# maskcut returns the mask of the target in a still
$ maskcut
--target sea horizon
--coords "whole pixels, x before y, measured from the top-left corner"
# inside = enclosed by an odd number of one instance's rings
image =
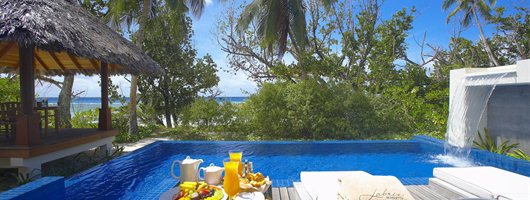
[[[71,106],[71,111],[72,115],[78,112],[95,109],[100,107],[101,103],[101,97],[78,97],[72,99]],[[250,97],[238,96],[226,96],[224,97],[216,97],[216,101],[220,103],[228,102],[233,103],[242,103]],[[49,104],[53,105],[57,105],[58,97],[37,97],[36,100],[41,101],[45,99],[47,100]],[[129,101],[129,97],[125,97],[125,102],[117,101],[111,102],[110,105],[112,107],[118,107],[126,105]],[[206,98],[208,97],[203,97]]]

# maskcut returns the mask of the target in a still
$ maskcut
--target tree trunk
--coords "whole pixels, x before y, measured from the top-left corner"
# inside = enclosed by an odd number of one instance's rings
[[[138,128],[137,111],[136,113],[137,107],[137,90],[138,84],[137,86],[138,81],[138,77],[136,75],[132,75],[131,80],[130,92],[129,105],[130,112],[129,115],[129,134],[138,134],[139,131]]]
[[[72,128],[70,121],[71,117],[70,109],[71,105],[72,91],[74,80],[74,75],[70,74],[71,75],[65,75],[64,78],[63,84],[59,95],[57,105],[58,103],[58,112],[61,117],[60,116],[61,123],[60,123],[62,127],[67,128]]]
[[[176,115],[176,111],[174,111],[171,115],[174,121],[175,127],[179,125],[179,120],[180,120],[177,114]]]
[[[171,118],[172,118],[171,112],[169,108],[169,101],[167,97],[164,97],[164,110],[165,108],[164,114],[165,112],[166,126],[168,128],[172,128],[173,126],[172,127],[172,122]]]
[[[132,75],[131,79],[130,98],[129,106],[130,110],[129,119],[129,134],[138,134],[138,122],[136,108],[137,110],[137,98],[138,80],[138,76]],[[143,45],[144,36],[144,32],[145,26],[147,22],[151,8],[151,0],[143,0],[143,6],[142,13],[139,20],[139,27],[137,32],[136,45],[139,49],[142,49]]]
[[[500,66],[493,53],[485,37],[480,21],[478,18],[478,14],[477,16],[475,5],[473,5],[472,11],[476,22],[480,33],[481,39],[487,54],[491,62],[496,66]]]

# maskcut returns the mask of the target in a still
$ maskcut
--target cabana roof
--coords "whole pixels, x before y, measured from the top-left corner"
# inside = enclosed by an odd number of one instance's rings
[[[110,74],[163,74],[164,72],[157,63],[130,42],[106,25],[98,18],[79,6],[64,0],[0,0],[0,72],[17,72],[19,67],[19,44],[36,46],[34,66],[35,70],[38,74],[52,75],[71,74],[81,74],[90,75],[99,73],[99,67],[102,62],[108,63]]]

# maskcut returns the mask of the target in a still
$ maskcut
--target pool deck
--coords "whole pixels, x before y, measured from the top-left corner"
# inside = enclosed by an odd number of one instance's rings
[[[442,193],[438,191],[433,190],[427,185],[408,185],[406,187],[414,198],[416,200],[437,200],[458,199],[465,198],[454,193],[448,194],[450,193]],[[294,187],[277,187],[272,189],[271,194],[272,200],[310,200],[310,197],[304,194],[300,195]]]
[[[136,142],[130,143],[123,143],[118,145],[124,148],[124,153],[129,153],[133,151],[141,148],[157,141],[167,141],[172,139],[168,137],[151,137],[149,138],[145,138],[140,140]]]

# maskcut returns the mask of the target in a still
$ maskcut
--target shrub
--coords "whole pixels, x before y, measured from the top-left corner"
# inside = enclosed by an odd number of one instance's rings
[[[128,134],[128,108],[125,106],[116,108],[112,108],[112,124],[113,128],[118,130],[118,134],[115,139],[115,142],[121,143],[128,142],[133,142],[149,136],[153,134],[159,128],[157,125],[149,123],[140,125],[139,128],[139,134],[135,135]],[[73,128],[98,128],[98,120],[99,116],[98,109],[85,110],[87,111],[76,112],[72,118],[71,123]]]
[[[98,124],[99,114],[97,109],[90,109],[92,110],[87,110],[79,112],[76,112],[73,116],[71,120],[71,124],[73,128],[97,128]]]
[[[352,139],[369,138],[375,135],[385,135],[391,132],[395,126],[394,121],[400,122],[396,116],[388,116],[389,112],[382,112],[376,106],[384,104],[377,102],[384,99],[377,97],[371,97],[362,92],[355,92],[350,86],[345,84],[324,83],[310,79],[293,84],[284,82],[278,83],[269,83],[263,84],[260,90],[249,98],[243,107],[248,110],[250,121],[249,127],[259,136],[268,139]]]
[[[193,103],[185,108],[181,114],[182,125],[195,127],[198,130],[205,131],[228,132],[243,132],[243,128],[242,122],[243,118],[239,116],[240,112],[240,105],[227,102],[219,103],[213,99],[208,99],[200,97],[196,99]]]
[[[231,139],[237,140],[244,139],[252,140],[257,139],[275,140],[290,139],[313,140],[338,139],[407,139],[416,133],[425,134],[439,138],[443,136],[443,131],[445,126],[444,111],[440,110],[439,104],[443,101],[445,92],[440,90],[432,91],[425,97],[425,90],[417,87],[411,87],[407,89],[396,86],[387,87],[385,94],[373,94],[366,91],[354,91],[350,85],[343,83],[326,82],[315,79],[308,79],[297,83],[287,82],[264,83],[258,92],[250,96],[246,102],[241,104],[219,103],[212,99],[199,98],[180,113],[181,124],[180,129],[169,133],[179,139],[188,139],[209,140],[217,138],[218,140]]]

